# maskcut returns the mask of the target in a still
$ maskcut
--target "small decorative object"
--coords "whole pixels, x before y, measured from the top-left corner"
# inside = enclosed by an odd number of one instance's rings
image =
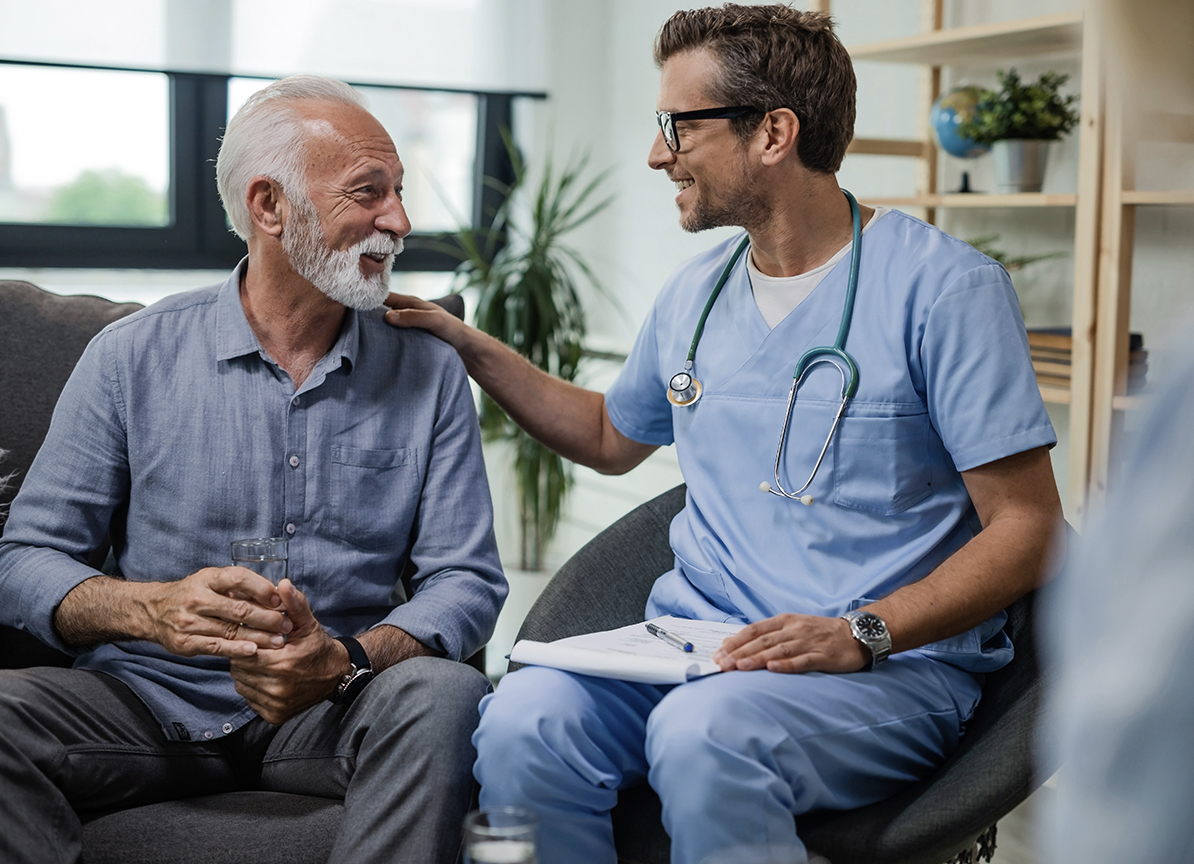
[[[970,85],[956,88],[939,96],[933,104],[930,114],[930,124],[939,147],[950,155],[964,159],[976,158],[988,152],[990,145],[958,133],[959,126],[972,118],[974,110],[986,91],[978,86]]]
[[[1038,192],[1042,189],[1048,142],[1059,138],[1073,129],[1080,117],[1072,107],[1077,97],[1073,95],[1060,96],[1059,90],[1069,77],[1052,71],[1043,73],[1034,84],[1024,84],[1015,70],[998,71],[1000,91],[984,90],[970,117],[959,124],[956,131],[958,135],[992,147],[995,163],[996,183],[1000,192]]]
[[[539,368],[568,382],[576,378],[587,324],[577,285],[583,280],[605,294],[582,255],[564,243],[562,238],[611,204],[612,196],[593,201],[609,171],[583,181],[588,155],[574,159],[558,174],[549,160],[545,163],[542,178],[533,190],[526,190],[527,168],[509,136],[504,134],[514,170],[514,181],[509,187],[487,177],[488,184],[501,191],[504,199],[490,229],[462,227],[456,231],[454,252],[464,259],[457,269],[457,290],[473,287],[479,291],[475,326],[514,349]],[[521,570],[541,570],[544,552],[557,527],[571,479],[571,464],[520,429],[487,395],[481,395],[480,424],[485,440],[504,440],[513,444],[515,477],[519,497],[521,537]]]

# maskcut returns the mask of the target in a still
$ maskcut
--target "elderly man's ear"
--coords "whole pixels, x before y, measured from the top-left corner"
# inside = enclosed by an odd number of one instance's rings
[[[250,181],[246,194],[246,201],[252,221],[256,229],[264,234],[277,237],[281,234],[283,223],[288,215],[289,204],[286,200],[280,186],[272,179],[262,176],[257,176]]]

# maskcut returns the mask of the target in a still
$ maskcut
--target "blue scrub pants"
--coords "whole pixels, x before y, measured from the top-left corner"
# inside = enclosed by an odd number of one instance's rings
[[[845,675],[736,672],[717,674],[678,686],[652,686],[578,675],[543,667],[526,667],[503,678],[496,692],[482,699],[480,724],[473,740],[479,755],[473,772],[481,785],[480,806],[521,806],[539,813],[540,864],[616,864],[610,813],[620,789],[647,780],[663,801],[663,824],[672,840],[672,864],[697,864],[718,851],[761,845],[793,850],[795,861],[806,855],[792,816],[818,809],[851,809],[885,798],[932,771],[958,743],[962,728],[978,701],[982,685],[973,674],[912,652],[897,655],[875,670]]]

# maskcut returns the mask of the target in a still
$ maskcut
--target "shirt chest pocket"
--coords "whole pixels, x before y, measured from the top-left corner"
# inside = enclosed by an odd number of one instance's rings
[[[421,482],[416,449],[367,449],[335,444],[331,453],[332,475],[332,522],[337,536],[358,547],[377,548],[403,544],[407,542],[418,502]]]
[[[834,447],[834,501],[841,506],[886,515],[893,515],[904,511],[932,495],[932,473],[929,455],[929,419],[927,413],[907,416],[881,417],[843,417]]]

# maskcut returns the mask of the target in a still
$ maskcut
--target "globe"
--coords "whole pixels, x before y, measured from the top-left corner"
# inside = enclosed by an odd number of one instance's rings
[[[983,89],[977,86],[971,85],[956,88],[938,97],[932,107],[930,115],[930,124],[940,148],[950,155],[960,158],[973,158],[983,155],[989,150],[989,146],[958,135],[957,128],[961,123],[970,118],[978,102],[982,98]]]

